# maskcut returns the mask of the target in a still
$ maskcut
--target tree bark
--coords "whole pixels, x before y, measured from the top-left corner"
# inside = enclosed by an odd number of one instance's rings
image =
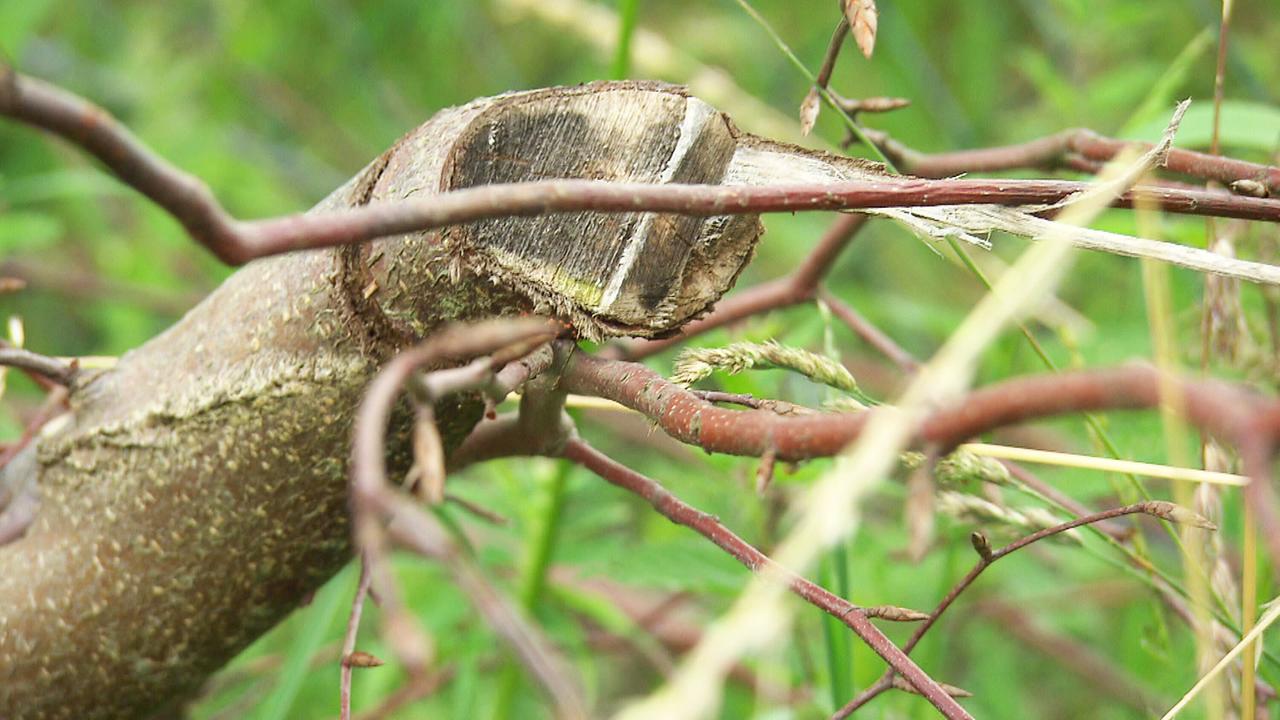
[[[298,253],[255,261],[241,270],[172,328],[123,357],[112,370],[82,376],[72,389],[72,411],[44,431],[27,454],[4,470],[5,487],[37,480],[42,508],[25,537],[0,549],[0,718],[141,718],[193,692],[209,674],[290,612],[348,560],[347,468],[352,418],[365,384],[384,358],[445,322],[529,309],[527,301],[473,273],[435,233],[418,233],[353,247]],[[439,113],[324,201],[317,209],[348,207],[431,191],[445,150],[434,141],[467,120],[467,107]],[[475,397],[454,399],[436,410],[447,445],[457,443],[478,418],[482,407]]]
[[[210,673],[279,621],[350,557],[347,468],[353,417],[366,384],[383,361],[448,322],[541,311],[570,319],[581,333],[662,335],[701,313],[727,290],[751,256],[762,228],[754,214],[704,218],[628,211],[605,218],[581,213],[473,223],[255,261],[244,267],[172,328],[126,356],[111,370],[78,377],[71,391],[72,411],[43,432],[29,452],[0,472],[0,489],[38,486],[42,508],[24,537],[0,550],[0,718],[144,717],[191,694]],[[568,177],[659,183],[720,180],[739,136],[727,120],[674,85],[623,82],[508,94],[439,112],[315,208],[328,211],[436,194],[462,185]],[[435,414],[447,452],[457,445],[481,417],[479,396],[458,396],[436,404]],[[392,469],[407,466],[408,412],[402,412],[388,436]],[[212,207],[169,197],[183,225],[199,230],[204,221],[182,209]],[[137,168],[106,151],[99,154],[110,167]],[[150,179],[177,176],[151,166]],[[170,196],[172,188],[151,188],[150,196]]]

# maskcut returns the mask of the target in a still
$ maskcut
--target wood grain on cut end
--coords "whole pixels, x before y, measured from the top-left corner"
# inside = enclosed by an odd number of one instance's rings
[[[587,334],[657,335],[669,332],[706,309],[728,289],[748,259],[762,230],[757,218],[699,217],[651,213],[561,213],[480,221],[448,232],[478,253],[499,282],[514,284],[556,313],[570,316]],[[499,96],[471,122],[456,141],[441,175],[441,191],[491,184],[563,178],[593,179],[626,182],[715,184],[721,182],[737,147],[737,134],[727,118],[678,87],[655,83],[609,82]]]

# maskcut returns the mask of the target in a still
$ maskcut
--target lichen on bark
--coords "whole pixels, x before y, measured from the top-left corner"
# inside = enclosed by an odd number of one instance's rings
[[[366,384],[383,361],[448,322],[533,312],[567,315],[588,336],[634,329],[647,335],[672,330],[720,297],[749,258],[760,227],[753,217],[730,222],[745,236],[720,244],[724,228],[682,250],[695,266],[680,283],[666,283],[673,297],[640,299],[667,314],[654,322],[597,318],[575,288],[548,283],[531,255],[522,263],[500,263],[480,249],[470,232],[457,229],[412,233],[350,247],[298,253],[256,261],[241,269],[176,325],[124,357],[110,370],[83,375],[72,389],[72,410],[37,438],[34,454],[0,473],[36,473],[42,508],[24,537],[0,549],[0,718],[143,718],[192,694],[206,677],[293,609],[350,558],[346,468],[354,414]],[[444,110],[410,133],[317,207],[317,211],[394,201],[450,189],[442,177],[457,139],[482,115],[518,94]],[[478,421],[482,409],[478,396],[459,396],[438,403],[435,414],[447,449],[457,444]],[[681,89],[661,85],[609,84],[548,92],[550,97],[580,97],[587,91],[660,94],[656,108],[688,101]],[[392,469],[405,467],[409,413],[402,410],[388,437]],[[670,115],[647,117],[613,112],[618,122],[671,123]],[[683,243],[699,223],[676,223],[665,237]],[[601,239],[571,237],[562,222],[542,244]],[[610,269],[605,263],[599,277],[574,278],[605,289]],[[619,243],[645,236],[614,234]],[[655,168],[673,164],[657,157]]]
[[[72,391],[73,410],[37,440],[41,511],[24,538],[0,550],[0,715],[7,718],[140,717],[195,690],[207,675],[287,614],[349,559],[347,469],[352,417],[365,385],[383,359],[442,323],[520,310],[523,301],[465,270],[431,232],[381,240],[365,250],[382,258],[354,283],[350,249],[328,250],[263,259],[244,267],[170,330],[122,357],[114,369],[85,376]],[[381,200],[414,178],[390,174],[376,162],[321,204],[319,210]],[[446,443],[457,443],[479,417],[482,407],[475,397],[448,400],[438,413]],[[402,140],[387,156],[390,160],[436,130],[435,119]],[[399,422],[392,446],[403,456],[405,423]],[[423,172],[412,162],[396,172]]]

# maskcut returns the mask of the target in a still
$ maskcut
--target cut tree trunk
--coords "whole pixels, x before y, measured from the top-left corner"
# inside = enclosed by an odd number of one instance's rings
[[[382,361],[447,322],[533,311],[568,317],[583,334],[662,334],[699,314],[727,290],[750,257],[761,229],[756,217],[693,218],[626,212],[603,220],[581,213],[481,223],[260,260],[241,269],[172,328],[122,358],[112,370],[82,375],[72,389],[72,411],[45,429],[30,449],[0,472],[0,489],[37,485],[42,507],[24,538],[0,548],[0,718],[144,718],[188,698],[207,676],[290,612],[350,558],[346,479],[352,420],[364,388]],[[499,96],[439,112],[320,204],[320,211],[398,200],[485,181],[573,177],[655,182],[718,181],[724,168],[698,166],[699,151],[724,164],[738,135],[726,119],[671,85],[614,83]],[[447,449],[456,446],[481,416],[478,396],[449,398],[435,409]],[[408,412],[392,428],[389,453],[404,469]],[[663,158],[635,156],[662,147]]]
[[[114,369],[81,377],[72,391],[72,412],[44,431],[27,457],[10,465],[6,474],[37,472],[42,508],[25,537],[0,549],[0,718],[141,718],[195,690],[207,676],[295,608],[350,558],[346,472],[352,417],[365,385],[384,358],[444,322],[521,310],[528,302],[468,271],[432,233],[383,240],[371,245],[286,255],[257,261],[241,269],[175,326],[122,358]],[[429,141],[462,119],[462,110],[441,113],[320,204],[325,209],[388,200],[416,191],[443,159]],[[477,398],[454,399],[436,412],[448,443],[456,443],[481,415]]]

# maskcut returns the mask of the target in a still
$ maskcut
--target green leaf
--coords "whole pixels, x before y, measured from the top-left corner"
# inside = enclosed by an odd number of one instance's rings
[[[23,0],[19,1],[0,3],[0,60],[14,60],[20,56],[23,45],[31,38],[36,28],[54,6],[53,0]],[[8,58],[2,56],[7,54]]]
[[[21,211],[0,214],[0,254],[43,249],[52,245],[64,233],[64,225],[58,218],[42,213]]]
[[[349,605],[354,591],[350,564],[347,571],[332,580],[317,593],[310,606],[302,611],[302,618],[296,618],[297,633],[288,651],[285,664],[281,671],[278,683],[263,705],[265,711],[259,716],[265,720],[282,720],[295,716],[291,710],[305,679],[310,672],[310,666],[344,607]]]
[[[1225,148],[1246,149],[1270,153],[1280,147],[1280,107],[1248,101],[1223,101],[1220,128],[1221,145]],[[1208,100],[1193,104],[1184,117],[1174,143],[1179,147],[1200,148],[1207,147],[1211,144],[1213,112],[1212,102]],[[1159,137],[1168,121],[1167,117],[1160,116],[1145,123],[1124,136],[1129,139],[1152,140]]]

